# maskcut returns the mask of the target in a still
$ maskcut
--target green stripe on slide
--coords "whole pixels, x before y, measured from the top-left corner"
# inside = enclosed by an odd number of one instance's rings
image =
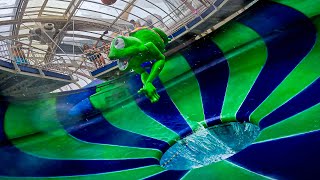
[[[176,106],[186,121],[193,130],[198,129],[199,125],[206,126],[202,101],[200,89],[198,82],[191,68],[185,58],[180,54],[176,54],[168,59],[162,71],[159,76],[162,83],[164,85],[169,96]]]
[[[37,180],[65,180],[65,179],[72,180],[120,180],[139,179],[143,179],[152,175],[160,173],[166,170],[159,166],[148,166],[146,167],[145,167],[115,172],[98,174],[87,175],[77,176],[73,176],[55,177],[47,178],[43,177],[39,178],[32,178],[24,177],[18,178],[0,177],[3,180]]]
[[[223,106],[221,116],[222,122],[236,121],[236,114],[241,105],[245,99],[261,70],[266,61],[267,57],[267,49],[265,43],[257,33],[251,29],[239,23],[234,23],[222,29],[216,34],[212,39],[219,47],[224,53],[225,57],[228,61],[229,69],[229,79]]]
[[[306,133],[313,131],[320,130],[320,120],[319,116],[320,112],[320,103],[298,114],[280,122],[269,127],[263,130],[256,140],[256,142],[258,142],[276,139],[299,134]]]
[[[97,144],[89,143],[78,140],[68,135],[57,120],[56,116],[55,99],[45,99],[47,100],[42,100],[19,103],[11,103],[8,108],[5,117],[5,131],[8,137],[15,146],[26,153],[45,158],[64,159],[76,159],[80,160],[91,159],[119,159],[142,158],[151,158],[149,157],[157,158],[161,157],[161,151],[150,149],[136,148]]]
[[[155,120],[146,114],[140,109],[136,103],[133,98],[130,98],[130,102],[120,107],[114,109],[110,111],[106,111],[102,112],[103,115],[107,121],[117,128],[121,129],[142,135],[160,140],[167,142],[171,145],[178,139],[180,138],[180,136],[166,127]]]
[[[199,180],[203,179],[222,180],[232,180],[236,179],[243,180],[241,179],[250,180],[260,180],[271,179],[240,167],[227,161],[221,161],[216,163],[200,168],[192,170],[181,179],[186,180],[192,180],[199,179]]]
[[[136,103],[125,84],[126,83],[119,82],[107,84],[106,83],[97,87],[97,93],[90,97],[90,102],[92,103],[93,107],[101,111],[105,119],[114,126],[120,129],[135,133],[160,140],[167,142],[172,145],[180,136],[176,133],[149,116],[142,111]]]
[[[318,37],[315,45],[311,51],[295,68],[285,79],[269,96],[251,115],[250,118],[251,122],[258,124],[261,119],[270,113],[289,100],[304,89],[318,78],[320,77],[320,65],[319,61],[320,53],[320,37]],[[318,32],[320,32],[320,17],[314,20],[316,27]]]
[[[310,18],[316,16],[320,14],[320,4],[318,0],[273,0],[273,1],[284,5],[289,6],[299,11],[304,14]]]

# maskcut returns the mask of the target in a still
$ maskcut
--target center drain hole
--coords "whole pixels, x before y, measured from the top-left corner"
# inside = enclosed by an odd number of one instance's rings
[[[168,170],[187,170],[197,168],[204,166],[226,159],[244,149],[251,144],[252,144],[259,134],[260,130],[259,127],[250,123],[245,123],[234,122],[230,123],[214,126],[206,129],[205,128],[201,129],[194,133],[180,140],[165,152],[160,161],[161,166]]]

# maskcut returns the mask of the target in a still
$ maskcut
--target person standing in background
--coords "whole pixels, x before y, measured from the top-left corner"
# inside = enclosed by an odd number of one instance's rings
[[[22,48],[22,44],[20,43],[16,44],[16,45],[11,47],[11,48],[13,59],[16,63],[20,65],[21,64],[29,64],[27,60],[24,52]]]
[[[190,11],[194,14],[197,14],[198,12],[198,10],[197,9],[193,7],[192,2],[193,1],[189,2],[187,1],[189,0],[181,0],[182,3],[186,5],[189,10],[192,10]]]

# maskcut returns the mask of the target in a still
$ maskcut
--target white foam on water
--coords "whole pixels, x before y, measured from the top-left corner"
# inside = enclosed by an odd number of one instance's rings
[[[255,140],[259,133],[259,127],[256,126],[249,123],[241,123],[235,122],[211,127],[207,129],[203,127],[199,128],[196,132],[190,135],[179,141],[174,145],[165,153],[161,159],[160,164],[165,168],[169,170],[184,170],[197,168],[217,162],[228,158],[250,145]]]

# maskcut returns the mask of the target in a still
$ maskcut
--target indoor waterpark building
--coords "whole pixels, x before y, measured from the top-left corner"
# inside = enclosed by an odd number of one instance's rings
[[[226,180],[263,180],[268,179],[291,180],[319,179],[320,141],[320,0],[103,0],[0,0],[0,179],[9,180],[57,179],[130,180],[142,179],[169,180]]]

